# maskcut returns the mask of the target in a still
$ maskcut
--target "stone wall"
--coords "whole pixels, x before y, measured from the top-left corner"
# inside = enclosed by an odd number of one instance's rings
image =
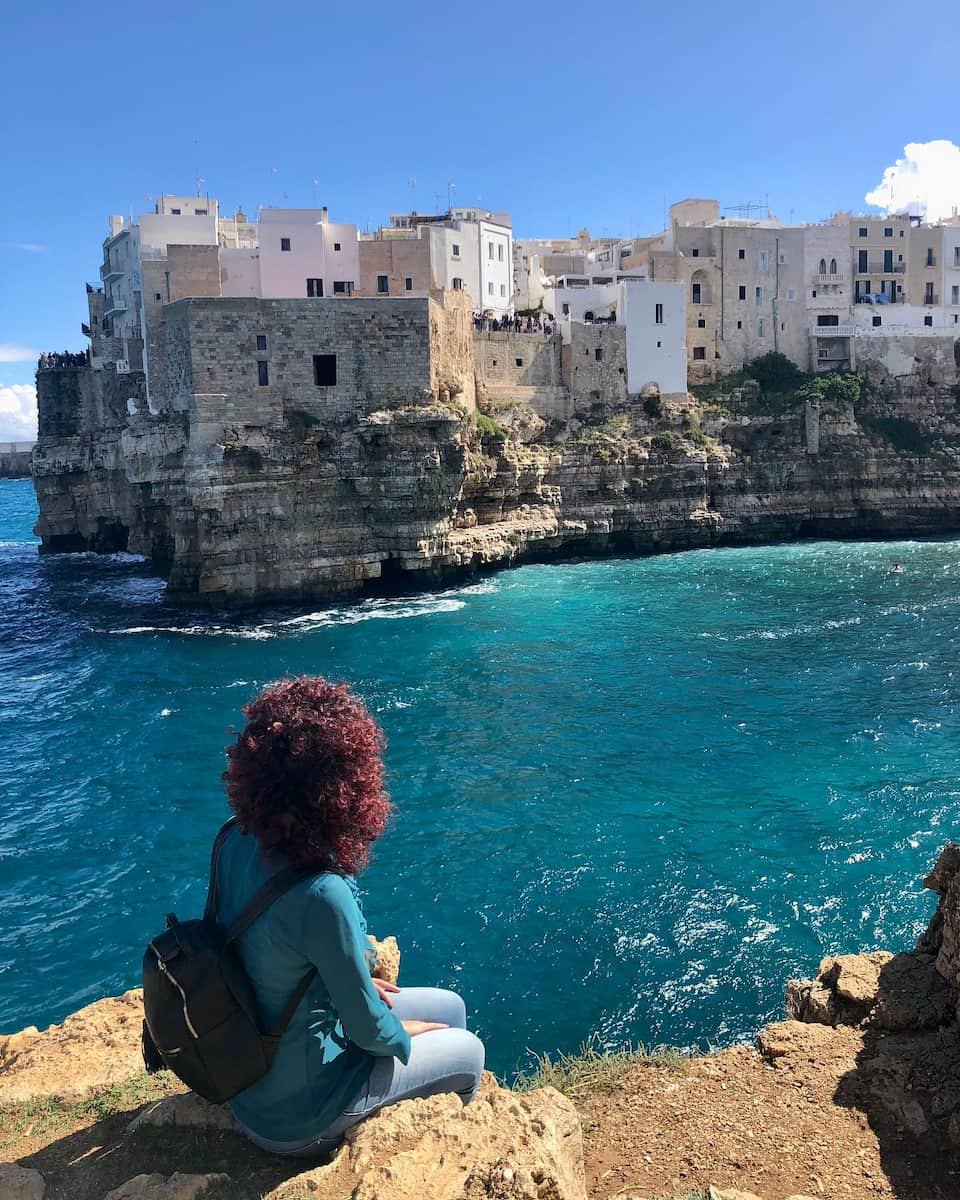
[[[428,295],[434,286],[430,258],[430,237],[423,238],[363,239],[359,242],[359,282],[354,294],[361,296],[387,295],[397,297],[412,293],[421,296]],[[378,288],[378,278],[386,275],[388,291],[382,294]],[[406,279],[411,281],[411,287],[407,290]]]
[[[34,443],[28,442],[9,442],[0,444],[0,478],[20,478],[29,477],[31,473],[31,457]]]
[[[587,324],[571,323],[571,343],[563,349],[564,377],[572,395],[574,411],[579,413],[622,407],[627,403],[626,360],[626,328],[615,324]]]
[[[486,384],[498,387],[555,387],[563,384],[559,333],[547,338],[543,333],[518,333],[507,331],[482,331],[473,335],[473,350],[477,374]]]

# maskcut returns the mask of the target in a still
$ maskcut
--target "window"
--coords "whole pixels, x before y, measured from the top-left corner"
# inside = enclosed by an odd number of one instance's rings
[[[569,303],[564,302],[562,306],[562,316],[569,316],[570,310]],[[657,306],[658,308],[662,308],[662,306]]]
[[[867,227],[859,227],[858,234],[859,238],[866,238],[868,235],[868,231]]]
[[[786,259],[784,254],[779,254],[778,259],[778,265],[786,265]]]
[[[691,252],[691,256],[694,257],[699,257],[699,249],[697,248],[692,248]]]
[[[171,214],[174,215],[181,215],[181,209],[179,208],[172,208],[171,210]]]
[[[765,337],[765,326],[764,319],[760,318],[758,322],[758,336],[761,338]]]
[[[334,252],[341,252],[341,242],[334,242],[333,247]]]
[[[743,260],[745,259],[745,248],[738,248],[738,259]]]
[[[162,298],[161,293],[155,293],[154,298],[156,302],[160,302]],[[96,323],[96,318],[94,318],[94,323]]]
[[[704,346],[695,346],[693,349],[693,360],[705,360],[706,355]]]
[[[900,228],[899,235],[902,239],[904,236],[904,230]]]
[[[385,294],[389,292],[388,276],[384,275],[378,275],[377,280],[377,289],[378,293]]]
[[[882,318],[878,315],[874,315],[872,318],[872,327],[880,327],[882,324]]]
[[[819,272],[822,276],[827,273],[827,266],[825,258],[821,258],[819,262]]]
[[[492,295],[494,291],[494,286],[492,282],[488,282],[488,294]]]
[[[926,257],[926,266],[930,267],[935,265],[935,259],[934,252],[932,247],[928,247]]]
[[[705,328],[706,323],[704,318],[700,318],[697,322],[698,328]]]
[[[925,284],[924,299],[925,304],[934,304],[933,282],[930,281]]]
[[[742,330],[742,320],[738,320],[737,323],[737,328],[738,330]]]
[[[313,370],[315,386],[335,386],[337,381],[337,363],[335,354],[321,354],[313,356]]]
[[[794,300],[795,296],[793,289],[787,289],[787,300],[790,301]]]
[[[759,268],[762,272],[767,270],[767,252],[761,251],[759,254]]]
[[[738,289],[738,298],[741,302],[746,300],[746,285],[740,285]]]
[[[504,248],[502,243],[498,245],[498,260],[502,262],[504,259]]]
[[[452,246],[452,258],[460,258],[460,248],[459,244],[454,243]]]
[[[924,326],[928,327],[932,327],[933,323],[933,319],[932,315],[926,315],[924,318]]]
[[[884,250],[883,255],[883,271],[890,274],[893,270],[893,252],[890,250]]]
[[[506,285],[500,285],[500,296],[505,298],[506,294]]]
[[[494,257],[494,244],[492,241],[488,243],[488,257],[491,261]]]
[[[520,356],[515,359],[515,365],[519,368],[523,366],[523,360]]]
[[[334,281],[333,288],[334,295],[352,295],[353,289],[353,281]]]
[[[866,250],[858,250],[858,273],[866,273],[868,270],[868,255]]]
[[[323,298],[323,280],[320,278],[308,278],[306,281],[306,293],[308,298]]]
[[[960,267],[960,246],[954,246],[954,267]]]
[[[655,324],[664,324],[663,309],[663,304],[658,302],[655,306]],[[565,311],[568,311],[568,306],[564,305]]]
[[[256,335],[256,347],[257,351],[266,351],[267,347],[265,335]]]
[[[691,297],[692,303],[697,304],[701,303],[701,284],[695,281],[692,285]]]
[[[834,257],[830,261],[829,273],[834,275],[838,273],[837,268],[837,261]]]
[[[661,348],[662,347],[662,343],[661,341],[657,341],[657,348]]]
[[[413,282],[412,277],[405,277],[404,285],[406,291],[411,291],[413,288]]]
[[[817,323],[818,327],[824,327],[837,326],[839,323],[839,315],[822,314],[817,317]]]
[[[885,227],[883,233],[884,237],[893,238],[893,231],[892,227]]]
[[[952,285],[951,290],[951,304],[956,305],[960,304],[960,286],[956,285]]]
[[[291,252],[291,239],[288,237],[281,237],[280,242],[280,248],[282,252]]]
[[[602,348],[597,347],[594,352],[596,361],[600,363],[603,359],[603,352]]]
[[[758,286],[755,289],[755,305],[759,307],[762,303],[763,295],[763,291],[762,287]]]
[[[461,278],[457,277],[452,278],[452,290],[462,290],[463,286],[463,282]]]
[[[258,385],[262,387],[268,386],[269,382],[268,363],[262,359],[257,362],[258,376]]]
[[[193,213],[198,216],[204,216],[208,215],[208,208],[196,208]]]

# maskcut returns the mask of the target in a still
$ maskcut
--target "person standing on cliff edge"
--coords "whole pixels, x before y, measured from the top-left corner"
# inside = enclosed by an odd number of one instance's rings
[[[305,1157],[332,1150],[347,1129],[388,1104],[450,1091],[469,1104],[476,1092],[484,1062],[483,1043],[466,1029],[465,1006],[458,994],[436,988],[398,987],[370,977],[372,955],[354,876],[365,865],[371,843],[384,831],[391,807],[383,786],[382,731],[347,686],[311,676],[271,682],[243,709],[247,723],[227,750],[226,791],[237,820],[221,845],[217,891],[217,919],[228,925],[267,878],[286,865],[316,870],[280,898],[239,937],[239,952],[266,1024],[275,1021],[298,981],[314,966],[318,971],[281,1039],[269,1072],[229,1101],[239,1126],[255,1144],[270,1152]]]

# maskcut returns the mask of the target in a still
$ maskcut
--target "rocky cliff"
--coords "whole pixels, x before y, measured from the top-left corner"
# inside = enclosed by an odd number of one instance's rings
[[[573,397],[564,419],[542,415],[501,383],[492,392],[476,377],[480,413],[463,406],[463,361],[458,381],[393,392],[388,403],[370,386],[350,408],[308,408],[295,399],[274,399],[232,421],[234,402],[188,390],[182,401],[146,399],[144,377],[75,368],[39,373],[41,435],[33,460],[43,551],[124,549],[149,555],[167,579],[171,600],[231,604],[271,599],[321,599],[378,588],[399,590],[436,584],[483,568],[563,554],[657,551],[808,536],[873,536],[960,529],[960,421],[956,356],[918,338],[915,354],[896,366],[866,360],[856,396],[771,395],[749,381],[735,388],[713,387],[698,398],[610,397],[600,391]]]
[[[960,1189],[960,846],[948,844],[924,882],[940,899],[933,919],[914,950],[828,956],[811,980],[787,983],[788,1019],[761,1030],[756,1047],[739,1046],[700,1058],[665,1054],[586,1055],[549,1062],[523,1090],[509,1090],[487,1076],[475,1103],[464,1110],[453,1096],[400,1103],[359,1125],[329,1162],[275,1159],[254,1149],[234,1127],[229,1112],[186,1093],[172,1076],[145,1077],[139,1070],[140,993],[96,1002],[42,1033],[33,1027],[0,1039],[0,1159],[0,1196],[5,1200],[339,1200],[637,1200],[652,1197],[679,1200],[956,1200]]]

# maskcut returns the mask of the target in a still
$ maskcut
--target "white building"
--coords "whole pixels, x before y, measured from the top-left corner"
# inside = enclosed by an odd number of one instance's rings
[[[351,296],[360,278],[357,225],[328,222],[327,209],[289,209],[265,208],[260,210],[258,226],[260,287],[259,295],[264,298]]]
[[[497,316],[513,311],[513,246],[510,214],[504,211],[492,212],[478,208],[454,208],[442,216],[432,217],[415,213],[391,214],[391,226],[377,232],[380,239],[420,238],[429,240],[431,283],[434,288],[465,291],[469,294],[475,311],[486,311]]]
[[[564,343],[570,345],[573,323],[591,324],[603,321],[624,327],[626,344],[626,387],[629,394],[638,394],[653,383],[661,394],[677,395],[687,392],[686,299],[684,283],[677,281],[653,282],[640,277],[620,274],[614,282],[606,283],[561,279],[553,290],[551,300]]]

